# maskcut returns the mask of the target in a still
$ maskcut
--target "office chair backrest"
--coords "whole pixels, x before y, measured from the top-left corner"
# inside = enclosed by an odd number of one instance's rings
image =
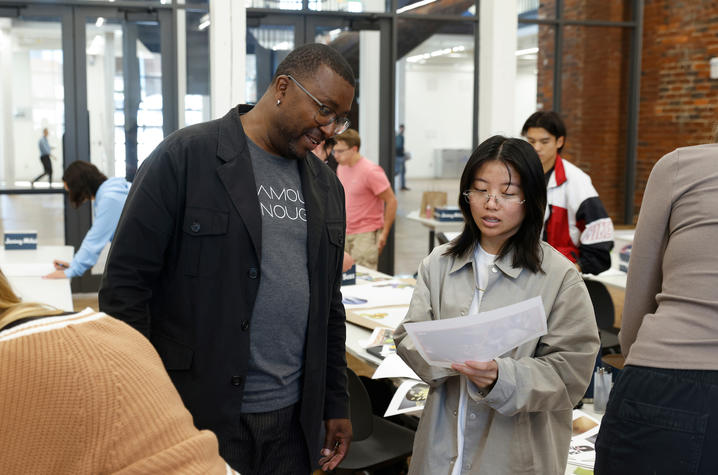
[[[585,283],[593,305],[598,328],[604,330],[611,330],[614,328],[615,312],[613,301],[610,294],[603,283],[597,281],[586,279]]]
[[[351,369],[347,368],[349,400],[350,404],[350,419],[352,424],[353,440],[357,441],[366,439],[370,436],[373,430],[373,416],[371,402],[369,395],[360,379]]]

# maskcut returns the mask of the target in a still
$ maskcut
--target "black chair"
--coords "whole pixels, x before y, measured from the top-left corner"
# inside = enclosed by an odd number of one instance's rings
[[[585,283],[591,299],[594,310],[600,338],[602,354],[611,353],[620,353],[620,348],[618,340],[616,336],[619,332],[618,328],[614,327],[615,313],[615,309],[613,301],[610,294],[604,284],[598,281],[586,279]]]
[[[414,437],[414,431],[389,421],[373,414],[369,394],[360,379],[352,370],[348,368],[348,387],[350,403],[350,417],[353,428],[353,439],[346,457],[333,473],[340,474],[350,474],[358,471],[369,474],[374,470],[389,466],[411,455]]]

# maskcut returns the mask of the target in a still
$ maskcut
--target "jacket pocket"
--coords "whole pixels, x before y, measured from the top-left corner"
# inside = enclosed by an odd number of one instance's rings
[[[166,370],[187,370],[191,369],[193,358],[193,351],[191,347],[170,338],[160,335],[152,338],[152,342],[161,358]]]
[[[209,275],[217,272],[220,266],[229,225],[229,213],[221,210],[187,207],[185,213],[182,227],[183,235],[183,241],[182,258],[184,262],[183,270],[186,275],[195,276]]]
[[[345,227],[343,222],[327,222],[326,226],[328,237],[329,242],[335,246],[341,248],[343,253],[344,246],[345,232]]]

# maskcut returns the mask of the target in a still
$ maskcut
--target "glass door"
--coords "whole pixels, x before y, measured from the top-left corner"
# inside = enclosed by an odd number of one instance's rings
[[[132,181],[138,167],[164,137],[165,119],[163,104],[163,28],[161,15],[157,12],[134,12],[130,10],[99,8],[83,8],[76,11],[77,23],[82,28],[86,90],[86,118],[88,138],[87,148],[89,161],[96,165],[107,177],[124,176]]]
[[[63,28],[61,15],[51,9],[45,11],[3,8],[0,12],[0,69],[5,72],[0,77],[0,187],[6,191],[31,189],[48,190],[53,187],[61,189],[63,154],[62,142],[65,130],[65,109],[63,66],[65,60],[62,43]]]

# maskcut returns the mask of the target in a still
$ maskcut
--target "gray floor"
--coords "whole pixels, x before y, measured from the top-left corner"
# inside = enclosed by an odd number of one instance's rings
[[[416,273],[420,260],[428,253],[428,229],[420,224],[406,219],[408,213],[419,208],[423,191],[447,191],[449,204],[454,204],[458,195],[458,180],[439,179],[435,180],[427,179],[410,180],[407,184],[411,190],[396,192],[399,205],[395,225],[395,274],[408,275]],[[63,199],[61,195],[0,195],[0,233],[6,230],[37,230],[39,245],[64,245]]]

